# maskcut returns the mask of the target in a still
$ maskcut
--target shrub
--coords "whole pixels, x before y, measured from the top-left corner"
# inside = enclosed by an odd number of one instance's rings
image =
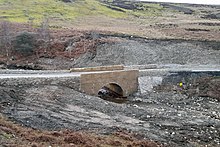
[[[31,55],[33,53],[35,46],[36,38],[35,40],[34,34],[27,32],[23,32],[21,33],[15,37],[14,44],[14,49],[15,51],[20,53],[26,56],[29,55]]]

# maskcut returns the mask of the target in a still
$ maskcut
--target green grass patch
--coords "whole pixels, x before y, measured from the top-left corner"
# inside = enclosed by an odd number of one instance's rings
[[[8,21],[17,22],[27,22],[31,20],[35,23],[39,23],[45,16],[51,19],[66,20],[73,20],[78,17],[81,17],[91,15],[104,15],[109,17],[113,17],[117,18],[122,17],[126,17],[125,13],[115,11],[110,9],[103,5],[99,2],[95,0],[84,0],[78,1],[74,3],[65,3],[61,1],[55,0],[31,0],[33,1],[25,0],[14,0],[9,2],[5,0],[0,0],[0,13],[1,19],[10,20]]]
[[[45,17],[49,18],[51,22],[64,21],[71,21],[77,18],[87,16],[96,16],[100,15],[113,18],[125,18],[130,15],[140,16],[144,16],[159,15],[161,14],[162,7],[156,4],[143,4],[139,6],[144,8],[142,10],[128,10],[121,8],[116,8],[123,11],[118,11],[110,8],[105,4],[101,3],[97,0],[78,0],[72,3],[66,3],[59,0],[17,0],[10,1],[4,0],[0,0],[0,20],[8,20],[12,22],[16,22],[25,23],[31,21],[35,24],[39,24]]]
[[[54,19],[52,18],[69,19],[73,19],[77,16],[77,12],[76,10],[71,4],[67,5],[64,3],[59,1],[51,0],[35,0],[31,1],[25,0],[14,0],[10,2],[5,2],[4,0],[0,0],[0,12],[1,18],[14,22],[27,22],[31,20],[35,23],[39,23],[45,16]]]

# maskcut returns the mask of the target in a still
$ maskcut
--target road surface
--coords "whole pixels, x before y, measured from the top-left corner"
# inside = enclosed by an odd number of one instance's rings
[[[139,65],[127,66],[124,68],[128,70],[131,69],[139,69],[140,75],[141,76],[162,76],[167,74],[171,72],[179,72],[183,71],[192,72],[210,72],[208,71],[220,72],[220,65],[179,65],[171,64],[169,65],[157,65],[153,66],[145,65]],[[79,77],[81,74],[92,73],[109,72],[107,71],[85,72],[71,72],[68,70],[0,70],[0,79],[11,78],[45,78],[64,77]],[[150,70],[149,68],[150,66]]]

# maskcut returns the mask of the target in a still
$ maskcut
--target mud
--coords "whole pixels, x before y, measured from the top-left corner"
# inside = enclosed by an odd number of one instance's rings
[[[100,134],[110,134],[118,130],[119,128],[133,133],[142,138],[145,138],[156,141],[169,146],[196,146],[201,145],[216,146],[220,146],[220,112],[219,114],[220,107],[219,102],[215,99],[205,96],[189,96],[181,91],[173,90],[148,91],[142,94],[138,93],[134,96],[130,97],[124,102],[120,104],[104,100],[100,98],[86,95],[69,88],[60,86],[42,85],[19,89],[15,87],[8,89],[2,88],[1,93],[4,97],[1,101],[1,111],[10,119],[28,127],[44,130],[60,130],[65,128],[75,130],[82,130]],[[6,95],[10,90],[11,94]],[[19,101],[14,99],[19,97]]]
[[[9,87],[5,86],[1,88],[0,92],[2,96],[0,100],[0,108],[2,113],[10,119],[24,126],[42,130],[56,130],[69,129],[77,131],[82,130],[99,134],[110,134],[120,129],[133,133],[140,137],[156,141],[168,146],[220,146],[220,107],[218,99],[218,88],[212,86],[220,84],[216,81],[211,80],[201,82],[199,87],[196,81],[189,89],[179,90],[176,84],[181,81],[176,81],[168,85],[162,85],[162,89],[152,88],[159,84],[163,84],[164,77],[153,75],[150,77],[140,77],[139,82],[142,86],[146,85],[144,80],[151,81],[151,84],[146,87],[133,96],[127,98],[127,100],[116,104],[115,101],[107,101],[97,97],[86,95],[76,91],[71,87],[64,85],[52,85],[47,83],[28,86],[19,87],[12,83]],[[176,40],[153,40],[137,37],[125,35],[121,36],[103,36],[103,38],[111,38],[114,42],[104,42],[97,45],[95,50],[87,52],[77,59],[71,60],[60,58],[42,58],[38,59],[38,65],[47,69],[67,69],[71,67],[76,67],[121,64],[135,66],[133,65],[158,64],[171,64],[173,65],[188,64],[194,67],[203,64],[211,67],[220,64],[220,57],[219,42],[213,41],[198,41]]]

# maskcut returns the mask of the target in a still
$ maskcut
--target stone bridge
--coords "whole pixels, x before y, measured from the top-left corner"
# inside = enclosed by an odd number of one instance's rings
[[[60,72],[52,71],[11,71],[11,73],[0,73],[0,86],[11,87],[15,87],[24,88],[28,86],[53,85],[68,87],[81,92],[91,95],[98,96],[99,90],[105,87],[118,94],[123,97],[126,97],[138,91],[138,82],[139,70],[129,69],[125,70],[123,66],[106,66],[86,68],[75,68],[68,71],[58,71]]]
[[[80,79],[80,91],[81,91],[90,95],[98,95],[99,90],[103,88],[104,87],[106,87],[112,91],[113,91],[123,97],[129,96],[138,90],[138,70],[119,70],[115,71],[109,71],[97,73],[93,73],[81,74]]]
[[[210,67],[208,66],[195,67],[187,66],[182,66],[173,68],[167,67],[156,67],[151,65],[130,67],[116,66],[107,66],[87,68],[75,68],[70,70],[58,71],[37,71],[15,70],[0,70],[0,86],[6,87],[17,88],[24,88],[33,86],[50,85],[62,86],[70,88],[78,91],[97,96],[100,89],[105,87],[119,94],[120,96],[125,97],[139,90],[141,94],[147,91],[151,90],[153,86],[163,83],[170,83],[175,85],[179,82],[183,82],[197,77],[208,76],[220,76],[220,66],[218,65]]]
[[[116,65],[112,66],[102,66],[98,67],[80,68],[76,68],[69,70],[72,72],[83,72],[80,76],[80,91],[86,93],[90,95],[98,95],[99,90],[105,87],[123,97],[129,96],[130,95],[138,91],[138,81],[139,71],[137,70],[126,70],[125,71],[124,66],[119,65]]]

